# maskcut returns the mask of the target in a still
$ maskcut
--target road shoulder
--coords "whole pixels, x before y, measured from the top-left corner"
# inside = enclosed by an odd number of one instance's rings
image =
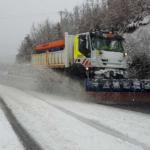
[[[23,146],[22,145],[14,131],[11,126],[4,113],[1,108],[1,103],[0,106],[0,149],[3,150],[24,150]]]

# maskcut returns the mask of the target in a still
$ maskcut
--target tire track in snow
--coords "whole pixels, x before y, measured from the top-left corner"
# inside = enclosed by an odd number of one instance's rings
[[[18,137],[26,150],[42,150],[41,146],[33,139],[30,135],[21,125],[13,114],[11,110],[0,96],[0,106],[2,109],[10,124]]]
[[[141,142],[120,132],[116,130],[106,126],[94,120],[89,119],[79,115],[73,112],[63,108],[63,107],[58,106],[53,104],[50,104],[54,107],[58,109],[66,114],[71,116],[84,123],[98,130],[98,131],[103,132],[107,134],[111,135],[122,140],[134,145],[142,147],[145,150],[150,150],[150,147],[144,143]]]
[[[98,122],[98,121],[86,118],[76,113],[66,109],[62,107],[51,103],[47,101],[46,100],[34,95],[32,96],[36,97],[42,101],[43,101],[49,105],[50,105],[62,112],[72,117],[89,126],[96,129],[97,130],[104,133],[112,136],[122,140],[122,141],[127,142],[133,145],[141,147],[144,150],[150,150],[150,146],[149,146],[142,142],[137,140],[137,139],[130,137],[129,136],[118,131],[102,124],[103,123]]]

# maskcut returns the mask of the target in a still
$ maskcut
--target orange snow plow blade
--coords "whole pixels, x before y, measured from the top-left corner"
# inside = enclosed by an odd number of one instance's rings
[[[94,97],[98,103],[109,103],[107,104],[111,103],[110,104],[112,103],[116,104],[114,103],[121,104],[119,103],[123,104],[136,103],[136,104],[143,103],[150,103],[150,93],[142,93],[134,92],[136,93],[130,92],[132,93],[128,92],[123,93],[119,92],[99,92],[101,93],[95,92],[89,92],[87,93],[91,95],[90,96]]]

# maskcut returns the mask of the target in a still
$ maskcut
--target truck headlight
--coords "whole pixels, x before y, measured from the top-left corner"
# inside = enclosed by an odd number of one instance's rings
[[[89,71],[89,69],[90,68],[86,67],[86,71]]]
[[[126,52],[125,51],[124,56],[128,56],[128,53]]]

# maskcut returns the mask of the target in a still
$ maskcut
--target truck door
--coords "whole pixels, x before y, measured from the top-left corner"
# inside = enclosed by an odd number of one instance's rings
[[[79,35],[78,39],[79,37],[79,49],[80,53],[81,53],[87,58],[91,58],[91,49],[89,35],[83,34],[84,35]]]

